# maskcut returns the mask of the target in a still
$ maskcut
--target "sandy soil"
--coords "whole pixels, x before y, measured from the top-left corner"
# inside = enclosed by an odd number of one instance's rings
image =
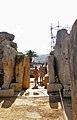
[[[59,106],[57,109],[52,109],[49,104],[49,98],[47,97],[33,97],[17,98],[13,98],[15,97],[12,98],[0,99],[0,120],[64,120],[63,115],[62,109],[60,105]]]
[[[49,97],[46,92],[46,89],[43,88],[43,90],[39,85],[40,89],[39,87],[36,91],[34,88],[34,95],[30,96],[29,94],[30,93],[24,94],[24,90],[22,91],[20,95],[19,94],[20,93],[16,93],[16,96],[15,96],[11,98],[0,98],[0,120],[67,120],[64,117],[64,113],[60,102],[58,102],[58,108],[55,107],[55,104],[51,103],[50,104]],[[68,120],[72,120],[72,112],[71,103],[70,99],[64,99],[64,104],[65,110]],[[37,93],[42,93],[41,96]],[[31,89],[30,89],[27,91],[30,92]],[[23,96],[23,94],[26,95],[27,96]],[[18,95],[20,96],[18,98],[17,94]],[[51,107],[52,106],[54,107]]]

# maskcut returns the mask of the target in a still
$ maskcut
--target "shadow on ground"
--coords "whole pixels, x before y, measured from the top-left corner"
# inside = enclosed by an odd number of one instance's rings
[[[8,97],[6,98],[0,98],[0,107],[3,108],[8,108],[13,104],[17,97]]]

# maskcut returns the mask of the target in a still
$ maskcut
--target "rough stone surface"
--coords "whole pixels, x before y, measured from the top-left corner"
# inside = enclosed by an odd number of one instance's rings
[[[5,37],[4,38],[10,41],[13,41],[15,36],[14,35],[7,32],[0,32],[0,37],[1,35]]]
[[[15,92],[20,91],[22,90],[22,84],[18,83],[11,83],[10,85],[10,89],[14,89],[14,91],[17,91]]]
[[[54,54],[55,58],[57,73],[59,75],[57,75],[60,81],[63,85],[69,84],[70,86],[70,72],[69,68],[68,53],[68,48],[69,34],[68,34],[66,29],[62,29],[57,32],[57,36],[55,48]]]
[[[3,48],[2,46],[3,52],[3,56],[2,61],[3,65],[4,77],[4,82],[2,86],[2,88],[9,88],[9,86],[13,79],[14,75],[15,59],[17,53],[15,49],[10,46],[7,40],[6,40],[2,42]],[[5,44],[6,44],[6,45],[5,46]]]
[[[30,60],[28,56],[22,55],[17,55],[16,61],[15,72],[15,78],[17,83],[21,83],[23,88],[27,88],[25,89],[29,88],[30,84]]]
[[[23,84],[24,72],[24,55],[17,55],[16,59],[15,72],[15,79],[17,83],[19,83]]]
[[[64,85],[63,93],[63,97],[71,97],[71,90],[70,86],[66,85]]]
[[[0,32],[0,87],[5,88],[9,88],[9,85],[13,79],[14,75],[14,71],[15,59],[17,53],[15,48],[10,45],[13,40],[15,36],[12,34],[5,32]]]
[[[48,58],[48,63],[49,75],[49,83],[51,83],[55,82],[55,78],[54,67],[54,55],[49,55]]]
[[[77,120],[77,20],[76,20],[72,27],[72,29],[70,33],[70,37],[69,48],[69,54],[70,68],[71,82],[71,89],[72,93],[71,91],[72,97],[72,101],[73,115],[73,120]]]
[[[0,97],[10,97],[14,96],[14,89],[4,89],[0,90]]]
[[[47,92],[59,91],[59,88],[61,90],[62,89],[62,85],[58,83],[50,83],[52,84],[47,83]]]
[[[25,56],[24,59],[24,74],[23,87],[24,88],[28,89],[30,86],[30,58],[27,56]]]

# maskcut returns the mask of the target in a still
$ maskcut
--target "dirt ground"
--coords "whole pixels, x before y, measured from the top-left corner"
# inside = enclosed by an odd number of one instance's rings
[[[50,108],[49,104],[49,100],[48,97],[34,97],[18,98],[13,98],[15,97],[12,98],[0,99],[1,104],[3,101],[3,103],[0,109],[0,120],[64,120],[62,110],[60,104],[58,109],[54,109]]]
[[[58,108],[51,108],[50,104],[52,104],[53,106],[53,104],[49,102],[49,97],[46,92],[47,90],[43,88],[39,88],[33,91],[35,93],[34,95],[30,95],[24,91],[23,90],[19,96],[19,93],[16,93],[16,96],[15,96],[11,98],[0,98],[0,120],[65,120],[62,107],[61,108],[61,104],[62,103],[58,102]],[[71,113],[71,106],[70,101],[66,100],[68,102],[65,102],[65,107],[67,111],[68,114],[67,114],[68,120],[72,120]],[[39,90],[41,93],[41,90],[44,94],[42,95],[36,94],[39,93]],[[29,90],[28,91],[29,93]]]

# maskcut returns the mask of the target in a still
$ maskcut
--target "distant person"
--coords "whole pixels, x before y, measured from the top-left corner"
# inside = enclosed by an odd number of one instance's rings
[[[45,65],[45,74],[47,74],[47,67]]]
[[[36,87],[37,83],[38,83],[39,71],[37,68],[37,66],[35,66],[35,68],[33,72],[34,79],[35,85],[34,87]]]
[[[39,69],[40,82],[41,83],[42,83],[44,75],[45,75],[45,68],[43,66],[43,64],[42,64]]]

